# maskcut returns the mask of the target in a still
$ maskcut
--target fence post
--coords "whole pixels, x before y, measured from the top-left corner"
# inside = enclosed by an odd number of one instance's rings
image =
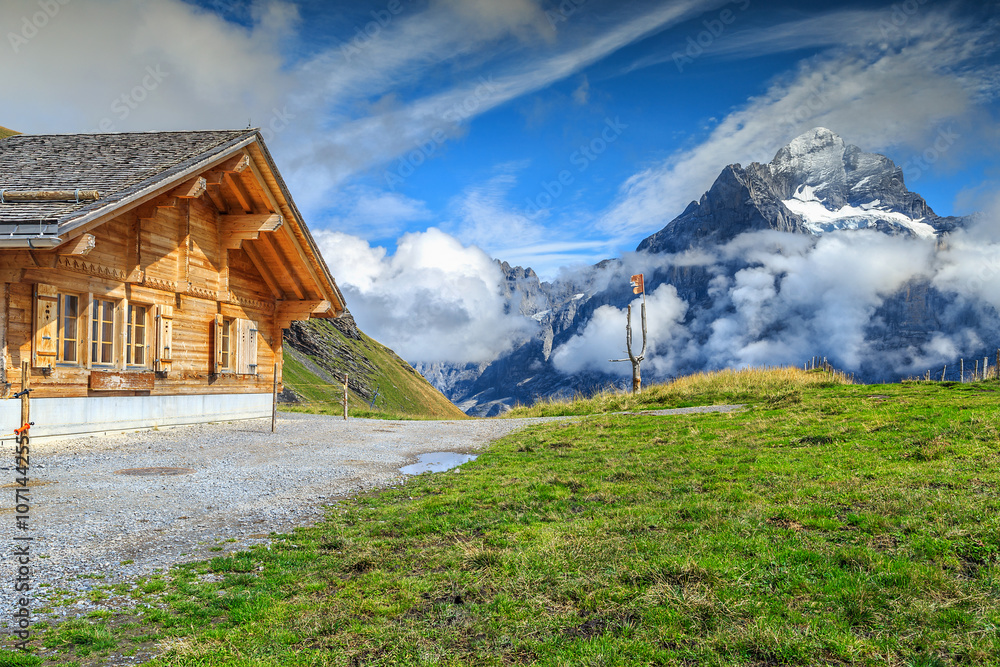
[[[276,429],[277,406],[278,386],[278,365],[276,362],[273,367],[273,385],[272,408],[272,413],[271,432],[274,433]]]
[[[964,369],[964,358],[960,360],[960,382],[963,383],[965,382]]]
[[[945,381],[947,366],[946,364],[943,369],[941,378],[941,382],[943,382]]]
[[[348,418],[348,374],[346,373],[344,374],[343,395],[343,419],[346,421]]]
[[[30,389],[30,362],[23,359],[21,367],[21,422],[20,427],[30,422],[30,401],[29,397]]]

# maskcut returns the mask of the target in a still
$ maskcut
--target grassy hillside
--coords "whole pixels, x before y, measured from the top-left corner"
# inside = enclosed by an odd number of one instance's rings
[[[999,665],[1000,656],[1000,454],[996,382],[964,384],[845,385],[819,374],[790,371],[771,377],[753,372],[693,381],[747,399],[743,412],[667,417],[610,414],[549,422],[496,443],[477,460],[451,473],[417,476],[400,487],[341,502],[325,521],[267,547],[178,568],[139,587],[133,594],[148,605],[139,618],[112,612],[50,629],[44,643],[62,652],[44,664],[61,664],[87,654],[158,642],[164,652],[155,665],[503,665]]]
[[[285,336],[284,382],[287,389],[294,393],[297,403],[281,408],[338,414],[342,413],[342,376],[348,374],[349,398],[349,413],[355,416],[455,419],[467,416],[390,349],[375,341],[359,330],[351,316],[336,321],[316,320],[295,323]]]
[[[19,133],[13,130],[0,126],[0,140]]]

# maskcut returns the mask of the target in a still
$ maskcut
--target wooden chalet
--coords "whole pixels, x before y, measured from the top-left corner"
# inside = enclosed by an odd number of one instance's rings
[[[344,301],[257,130],[16,136],[0,141],[0,346],[0,386],[6,399],[20,388],[24,360],[30,369],[32,437],[64,436],[270,415],[274,372],[280,382],[283,330],[294,320],[336,317],[345,310]],[[19,424],[19,400],[0,400],[0,430],[8,434]]]

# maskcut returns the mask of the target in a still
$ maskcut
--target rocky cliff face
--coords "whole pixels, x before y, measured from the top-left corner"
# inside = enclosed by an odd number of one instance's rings
[[[742,235],[755,232],[781,232],[814,243],[825,235],[867,230],[932,244],[964,224],[963,219],[938,217],[921,196],[906,189],[901,169],[885,156],[865,152],[824,128],[815,128],[779,149],[771,163],[726,166],[709,190],[664,227],[641,242],[637,249],[642,259],[631,263],[646,264],[647,294],[666,282],[687,305],[688,365],[677,370],[692,371],[710,365],[707,354],[690,354],[690,348],[710,348],[720,326],[730,326],[739,307],[739,281],[776,280],[772,274],[762,275],[749,253],[721,255],[708,262],[680,262],[676,254],[699,249],[710,255]],[[537,335],[493,362],[456,368],[443,364],[417,368],[470,415],[496,414],[516,403],[530,403],[540,397],[570,395],[609,385],[624,386],[627,368],[617,375],[602,370],[562,373],[553,365],[552,352],[583,331],[601,306],[622,308],[634,298],[628,287],[629,268],[615,259],[599,263],[570,283],[542,283],[531,270],[502,263],[509,312],[518,312],[538,322]],[[893,351],[896,356],[911,354],[942,328],[976,321],[977,314],[971,311],[960,317],[948,303],[949,297],[926,283],[912,283],[870,308],[865,334],[875,347]],[[872,379],[899,379],[869,360],[854,369]],[[780,340],[782,325],[779,321],[759,336]],[[775,289],[764,285],[759,294]],[[786,363],[801,363],[801,359],[788,359]]]

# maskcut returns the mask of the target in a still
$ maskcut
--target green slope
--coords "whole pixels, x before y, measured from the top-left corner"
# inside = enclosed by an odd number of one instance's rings
[[[0,140],[4,139],[10,136],[20,134],[20,133],[2,126],[0,126]]]
[[[348,373],[350,413],[356,416],[376,416],[449,419],[464,418],[464,413],[447,399],[410,366],[390,349],[372,339],[358,329],[350,314],[338,320],[313,320],[295,323],[285,333],[283,380],[286,388],[282,398],[297,401],[289,407],[341,414],[343,373]]]

